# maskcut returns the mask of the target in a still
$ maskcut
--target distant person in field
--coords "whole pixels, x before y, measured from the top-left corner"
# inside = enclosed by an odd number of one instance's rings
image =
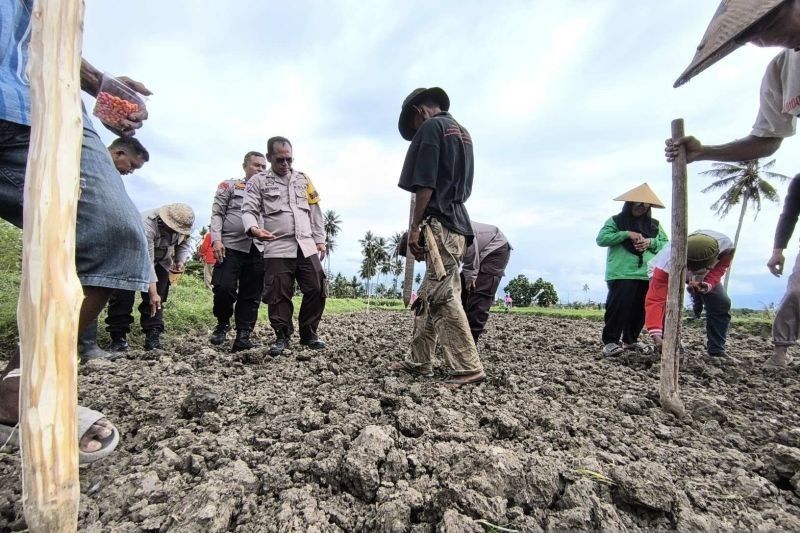
[[[706,310],[706,318],[707,352],[712,360],[724,363],[737,363],[738,361],[726,353],[726,340],[731,318],[730,312],[731,302],[721,281],[731,264],[735,253],[732,240],[724,234],[710,230],[699,230],[687,236],[687,287],[698,294],[702,300]],[[648,330],[656,347],[660,350],[663,342],[663,329],[668,289],[670,264],[672,260],[671,244],[667,244],[650,262],[651,279],[645,302],[645,326]]]
[[[624,203],[620,213],[608,219],[598,233],[596,240],[597,245],[608,249],[605,274],[608,290],[602,335],[602,355],[607,356],[617,355],[626,350],[649,352],[648,346],[638,340],[645,321],[645,298],[649,287],[648,262],[667,244],[667,237],[658,220],[652,217],[652,208],[664,208],[663,204],[648,185],[645,183],[613,199]]]
[[[212,281],[214,297],[213,310],[217,323],[209,342],[215,345],[224,344],[230,325],[230,319],[235,314],[236,336],[231,348],[233,352],[249,349],[255,347],[250,337],[257,321],[260,302],[264,286],[264,242],[247,235],[242,220],[242,206],[248,181],[255,175],[266,170],[267,162],[263,154],[254,150],[245,154],[242,166],[245,177],[221,182],[216,191],[212,205],[210,231],[214,256],[216,261]]]
[[[148,290],[148,272],[147,245],[141,220],[104,145],[93,127],[90,119],[84,113],[80,159],[81,191],[77,206],[75,256],[76,271],[84,293],[79,319],[79,333],[95,320],[114,289]],[[4,45],[0,57],[0,162],[0,217],[21,228],[23,223],[23,194],[31,137],[31,99],[29,79],[26,75],[31,31],[31,15],[34,5],[33,0],[18,0],[0,3],[0,41]],[[119,441],[119,432],[103,414],[83,407],[78,407],[76,432],[72,435],[79,437],[80,463],[89,463],[110,454]],[[0,444],[17,440],[15,427],[19,419],[20,353],[15,351],[4,371],[0,372]],[[82,59],[80,73],[81,88],[89,94],[97,96],[103,73]],[[129,115],[117,128],[111,128],[117,135],[132,136],[147,117],[146,109]],[[146,95],[152,94],[144,85],[128,78],[119,79],[133,91]],[[45,388],[44,395],[53,392]]]
[[[506,312],[510,310],[513,306],[513,299],[510,294],[506,294],[505,298],[504,299],[504,305]]]
[[[182,273],[192,250],[190,236],[195,217],[192,207],[183,203],[172,203],[156,209],[146,210],[141,213],[148,245],[151,269],[150,274],[150,283],[156,287],[156,291],[141,292],[141,303],[139,307],[141,329],[145,335],[144,349],[148,351],[161,348],[160,337],[165,329],[162,306],[167,301],[170,285],[170,274]],[[106,323],[112,342],[109,350],[119,352],[128,350],[127,335],[132,328],[135,291],[116,290],[109,301]]]
[[[410,250],[418,260],[426,259],[426,272],[415,303],[415,315],[410,357],[389,365],[390,371],[404,371],[413,375],[429,377],[433,375],[432,359],[438,338],[443,348],[445,362],[451,375],[443,382],[456,387],[484,381],[486,376],[470,331],[469,323],[460,302],[459,270],[467,247],[474,238],[469,216],[464,205],[471,193],[473,176],[473,149],[470,134],[449,114],[450,100],[441,88],[415,89],[403,102],[398,124],[401,137],[410,142],[398,186],[416,195],[416,202],[408,237]],[[438,247],[446,274],[443,280],[436,280],[430,258],[424,247]],[[435,242],[421,242],[422,225],[430,227]]]
[[[460,276],[461,294],[461,302],[469,323],[472,336],[476,345],[488,319],[490,309],[495,300],[495,296],[509,260],[512,248],[504,234],[495,226],[474,221],[470,221],[475,236],[473,242],[467,247]],[[407,248],[407,231],[400,242],[398,252],[405,257]]]
[[[203,274],[203,280],[205,285],[209,290],[213,290],[212,280],[214,268],[216,261],[216,257],[212,248],[211,234],[209,232],[205,234],[199,249],[199,255],[204,267]]]
[[[277,337],[268,352],[273,356],[281,355],[289,347],[293,329],[293,298],[295,281],[303,294],[298,320],[300,344],[314,350],[324,349],[326,345],[318,336],[318,327],[324,311],[328,288],[326,276],[321,262],[326,253],[325,235],[319,195],[309,177],[293,168],[293,150],[290,141],[283,137],[271,137],[267,144],[267,160],[271,165],[266,171],[252,177],[247,183],[242,210],[243,225],[249,236],[264,242],[264,265],[265,271],[264,300],[267,304],[270,323]]]
[[[133,137],[118,137],[108,146],[108,150],[115,167],[120,175],[128,175],[141,168],[149,159],[149,153],[141,143]],[[97,344],[98,324],[96,318],[85,328],[78,338],[78,354],[83,361],[93,359],[112,358],[111,354],[100,348]]]
[[[727,0],[722,2],[712,19],[692,62],[676,82],[676,86],[684,83],[740,46],[749,42],[761,47],[775,46],[784,48],[769,64],[762,80],[760,94],[760,105],[755,124],[749,135],[722,145],[704,145],[694,137],[687,136],[674,143],[668,139],[665,151],[667,160],[671,162],[678,156],[678,145],[684,146],[688,163],[704,160],[734,162],[763,158],[773,155],[782,144],[782,140],[795,134],[796,118],[800,111],[800,0]],[[800,254],[790,275],[786,292],[776,314],[773,327],[774,354],[765,362],[768,367],[785,367],[792,361],[787,348],[796,345],[800,331]],[[797,176],[789,186],[783,212],[776,228],[773,252],[767,263],[770,272],[776,276],[783,275],[785,260],[784,254],[800,211],[800,183]]]

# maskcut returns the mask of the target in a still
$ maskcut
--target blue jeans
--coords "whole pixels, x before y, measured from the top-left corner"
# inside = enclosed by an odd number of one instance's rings
[[[712,355],[725,353],[726,340],[731,318],[730,312],[731,306],[731,301],[726,292],[721,281],[708,294],[699,294],[707,313],[706,314],[707,352]]]
[[[89,286],[140,291],[148,290],[150,266],[146,239],[140,214],[126,192],[120,175],[116,169],[107,150],[85,116],[80,166],[80,197],[78,201],[75,261],[78,276],[82,285]],[[0,217],[21,228],[23,216],[23,192],[30,137],[30,127],[6,121],[0,119]]]

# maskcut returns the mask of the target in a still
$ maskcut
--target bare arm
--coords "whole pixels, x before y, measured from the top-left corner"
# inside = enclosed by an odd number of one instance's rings
[[[430,201],[434,189],[428,188],[419,188],[416,192],[415,208],[413,220],[413,226],[419,226],[424,218],[424,214]]]
[[[678,155],[678,146],[682,145],[686,148],[687,163],[704,160],[726,162],[746,161],[770,156],[776,152],[781,145],[783,139],[779,137],[761,137],[750,135],[749,136],[720,145],[704,145],[696,138],[689,136],[681,138],[674,142],[670,139],[666,140],[665,156],[668,162],[672,162]]]

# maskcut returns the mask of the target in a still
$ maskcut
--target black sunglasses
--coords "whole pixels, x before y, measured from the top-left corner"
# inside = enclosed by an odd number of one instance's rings
[[[291,157],[282,158],[278,157],[273,159],[277,164],[283,164],[285,163],[291,165],[293,161],[293,158]]]

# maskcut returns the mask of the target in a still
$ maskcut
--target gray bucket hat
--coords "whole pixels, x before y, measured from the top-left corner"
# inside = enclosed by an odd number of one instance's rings
[[[195,218],[195,215],[190,205],[183,203],[173,203],[159,207],[158,214],[161,219],[169,228],[178,233],[187,235],[191,234]]]
[[[411,116],[412,107],[427,98],[431,98],[437,102],[443,111],[448,111],[450,106],[450,101],[448,96],[444,90],[438,87],[430,88],[418,88],[411,92],[405,99],[402,105],[398,123],[398,128],[401,135],[404,139],[410,141],[416,132],[409,124]]]
[[[691,63],[675,82],[673,87],[678,87],[686,82],[745,43],[740,37],[786,0],[722,0],[707,29]]]

